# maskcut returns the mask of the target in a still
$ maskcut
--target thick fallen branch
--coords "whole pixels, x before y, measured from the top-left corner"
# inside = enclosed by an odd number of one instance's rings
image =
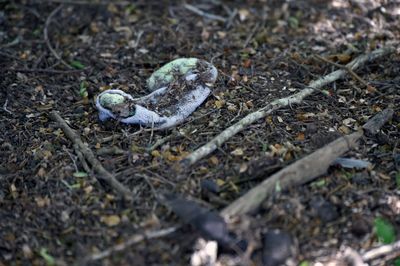
[[[319,149],[313,153],[299,160],[271,176],[239,198],[223,210],[221,214],[226,217],[244,214],[256,209],[265,199],[270,194],[278,187],[285,189],[292,186],[303,184],[312,180],[318,176],[326,172],[327,169],[335,159],[350,149],[357,146],[357,140],[364,134],[361,132],[355,132],[355,133],[342,137]]]
[[[269,195],[275,191],[278,186],[281,190],[307,183],[308,182],[325,173],[328,168],[336,158],[351,149],[357,146],[357,140],[364,136],[363,130],[341,137],[319,149],[307,156],[299,160],[264,180],[262,183],[252,189],[225,208],[221,213],[224,217],[228,217],[247,213],[257,208],[265,199]],[[372,118],[365,124],[376,130],[378,125],[380,127],[392,117],[393,111],[386,109]]]
[[[51,119],[58,123],[59,127],[63,130],[65,134],[73,143],[78,148],[85,158],[91,165],[94,170],[101,176],[97,178],[103,180],[107,183],[116,191],[121,194],[127,200],[132,200],[132,196],[133,196],[132,192],[116,179],[111,173],[107,171],[97,159],[93,153],[82,141],[79,135],[74,132],[67,124],[63,118],[57,113],[57,112],[53,111],[49,114]]]
[[[288,97],[276,100],[255,112],[251,113],[233,125],[223,131],[209,142],[196,150],[181,161],[180,164],[183,167],[187,167],[195,163],[208,155],[214,151],[225,142],[233,136],[244,129],[249,125],[281,108],[302,102],[303,99],[326,85],[343,77],[348,71],[344,69],[339,69],[317,80],[310,83],[308,87],[297,93]],[[392,47],[386,47],[374,51],[368,54],[360,56],[355,59],[345,66],[348,69],[355,70],[367,62],[373,60],[391,53],[396,50]]]
[[[369,134],[372,135],[377,134],[380,129],[383,125],[385,123],[393,117],[394,111],[393,109],[387,108],[373,117],[364,124],[363,127],[364,131]]]

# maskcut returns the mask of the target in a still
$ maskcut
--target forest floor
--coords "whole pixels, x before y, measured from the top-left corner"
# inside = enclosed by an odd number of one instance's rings
[[[400,4],[395,1],[378,0],[354,1],[337,0],[333,1],[193,1],[192,5],[205,13],[198,14],[182,1],[144,1],[107,3],[86,1],[23,1],[0,2],[0,265],[68,265],[86,263],[90,265],[188,265],[199,233],[193,226],[185,224],[172,212],[157,200],[157,194],[169,191],[197,201],[209,208],[221,210],[267,177],[339,137],[356,131],[372,116],[388,107],[394,109],[394,116],[375,136],[363,137],[358,147],[342,156],[371,162],[367,169],[346,169],[337,165],[311,183],[278,192],[267,198],[257,210],[241,219],[247,221],[246,236],[255,242],[253,250],[230,252],[225,264],[234,263],[250,265],[262,265],[262,235],[275,228],[290,235],[297,247],[292,260],[303,265],[331,259],[345,246],[360,252],[382,245],[376,233],[380,221],[393,230],[391,238],[400,239],[400,75],[400,56],[398,52],[364,64],[356,72],[369,86],[349,75],[322,88],[296,105],[282,108],[254,123],[222,144],[216,151],[192,165],[183,178],[172,170],[177,162],[247,115],[272,101],[296,93],[311,82],[339,68],[318,59],[314,55],[344,65],[356,57],[389,44],[399,47],[400,33]],[[94,103],[95,96],[107,88],[118,88],[136,96],[147,95],[146,80],[155,69],[178,57],[197,57],[213,63],[220,73],[212,94],[185,123],[169,130],[153,131],[115,121],[100,122]],[[56,110],[96,155],[103,166],[135,194],[133,202],[127,202],[106,184],[97,181],[98,174],[79,157],[72,142],[48,115]],[[143,240],[96,260],[81,260],[125,242],[132,236],[164,229],[179,225],[176,231],[163,236]],[[372,265],[394,265],[393,255],[373,261]],[[163,139],[162,145],[151,147]],[[213,186],[219,186],[218,191],[212,191]]]

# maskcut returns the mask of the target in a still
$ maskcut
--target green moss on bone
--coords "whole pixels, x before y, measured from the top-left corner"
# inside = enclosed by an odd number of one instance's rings
[[[153,91],[174,81],[177,75],[181,76],[192,70],[196,68],[198,60],[197,58],[180,58],[175,60],[174,60],[167,64],[163,66],[152,74],[150,78],[147,80],[147,84],[151,91]]]
[[[113,106],[117,104],[120,104],[125,102],[125,97],[119,94],[107,93],[103,95],[102,95],[100,99],[100,103],[104,108],[108,108],[109,109]]]

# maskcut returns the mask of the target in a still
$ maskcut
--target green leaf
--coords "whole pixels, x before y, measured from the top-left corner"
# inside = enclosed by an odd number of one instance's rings
[[[85,67],[80,61],[74,60],[70,62],[70,65],[75,68],[78,69],[84,69]]]
[[[394,242],[396,238],[396,235],[395,230],[392,224],[383,218],[379,217],[374,220],[374,226],[376,234],[378,237],[379,241],[385,244],[389,244]]]
[[[89,175],[85,172],[79,171],[75,172],[74,171],[73,176],[76,178],[85,178]]]
[[[308,266],[311,264],[307,261],[303,261],[298,265],[301,266]]]
[[[281,186],[279,181],[278,180],[275,184],[275,192],[280,193],[282,190]]]
[[[320,180],[315,181],[309,185],[313,186],[311,187],[318,188],[325,187],[327,183],[325,179],[322,179]]]
[[[289,26],[293,29],[297,29],[299,26],[299,20],[295,17],[289,17],[288,20]]]
[[[396,266],[400,266],[400,258],[394,260],[394,265]]]
[[[396,179],[396,184],[398,189],[400,189],[400,172],[397,172],[395,179]]]
[[[88,97],[87,86],[87,82],[83,81],[80,84],[80,88],[79,93],[82,98],[86,98]]]
[[[47,265],[50,266],[56,265],[55,264],[55,258],[49,254],[47,253],[47,249],[45,248],[41,248],[39,253],[41,257],[45,260]]]

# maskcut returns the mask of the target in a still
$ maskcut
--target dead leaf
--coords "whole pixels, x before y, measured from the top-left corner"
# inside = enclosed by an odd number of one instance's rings
[[[239,173],[245,173],[243,172],[247,171],[248,167],[248,164],[244,163],[243,162],[240,166],[239,171]]]
[[[245,103],[246,105],[249,109],[254,107],[254,105],[252,101],[250,100]]]
[[[204,28],[203,29],[201,33],[201,37],[203,41],[207,41],[208,40],[210,36],[210,32],[208,31]]]
[[[251,66],[252,62],[250,59],[247,59],[243,61],[242,64],[243,67],[248,68]]]
[[[51,205],[50,204],[50,199],[47,197],[43,197],[37,196],[39,197],[35,197],[35,201],[38,207],[41,208],[47,206]]]
[[[345,119],[342,121],[343,125],[347,126],[348,127],[352,126],[356,120],[352,118],[348,118],[346,119]]]
[[[239,9],[239,11],[238,12],[240,21],[245,21],[248,17],[250,14],[249,10],[245,9]]]
[[[223,186],[225,183],[225,181],[221,179],[217,179],[216,182],[219,187]]]
[[[301,132],[296,136],[296,140],[300,141],[304,141],[305,137],[305,134],[302,132]]]
[[[242,148],[236,148],[235,150],[231,152],[232,155],[237,156],[241,156],[245,153],[244,152]]]
[[[349,134],[351,130],[347,127],[347,126],[343,125],[339,127],[338,130],[340,132],[344,134]]]
[[[228,103],[227,109],[232,112],[236,112],[237,110],[237,108],[235,104]]]
[[[225,102],[226,101],[220,100],[216,100],[214,103],[214,104],[217,109],[221,109],[223,106]]]
[[[219,163],[219,161],[217,157],[216,156],[212,156],[209,160],[213,165],[218,165]]]
[[[37,173],[37,174],[39,177],[43,177],[47,174],[46,173],[45,169],[41,167],[41,169],[40,167]]]
[[[226,37],[227,33],[223,31],[218,31],[217,34],[220,39],[224,39]]]
[[[117,215],[108,215],[106,216],[101,216],[100,220],[108,226],[113,227],[111,226],[115,226],[119,224],[121,220],[119,216]]]
[[[153,150],[151,153],[152,156],[155,157],[160,157],[161,155],[159,151],[157,150]]]
[[[85,186],[84,190],[86,194],[90,194],[93,190],[93,186],[90,185],[86,187]]]

